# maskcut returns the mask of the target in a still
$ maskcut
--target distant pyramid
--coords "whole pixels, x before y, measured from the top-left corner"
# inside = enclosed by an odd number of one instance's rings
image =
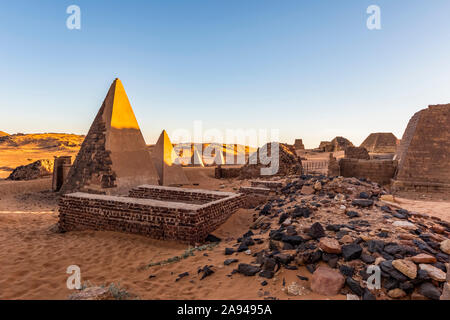
[[[180,164],[176,164],[178,157],[168,136],[165,130],[163,130],[152,152],[152,160],[156,168],[157,172],[159,176],[160,184],[165,186],[181,184],[187,184],[188,180]]]
[[[393,133],[371,133],[363,142],[360,146],[366,148],[368,152],[375,153],[395,153],[397,146],[397,139]]]
[[[143,137],[123,86],[119,79],[115,79],[111,86],[103,103],[93,123],[69,172],[67,179],[62,188],[62,192],[83,191],[108,194],[126,193],[130,188],[142,184],[158,184],[158,175],[152,161]]]
[[[191,165],[193,166],[197,166],[204,167],[204,163],[201,155],[199,151],[198,152],[198,148],[194,145],[192,154],[191,159]]]

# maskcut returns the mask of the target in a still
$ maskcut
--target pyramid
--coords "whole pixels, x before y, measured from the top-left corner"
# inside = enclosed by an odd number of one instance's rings
[[[200,153],[197,148],[197,147],[194,146],[191,158],[191,165],[193,166],[197,166],[204,167],[204,165],[202,157]]]
[[[397,139],[394,134],[390,133],[371,133],[363,142],[360,146],[365,148],[368,152],[373,153],[395,153],[397,146]]]
[[[119,79],[115,79],[111,86],[101,107],[79,151],[61,191],[65,193],[76,191],[81,191],[105,194],[126,194],[130,188],[143,184],[158,184],[158,175],[152,161],[143,137],[123,86]]]
[[[218,165],[224,165],[225,163],[225,161],[222,150],[220,150],[216,149],[216,151],[213,164]]]
[[[175,164],[178,157],[174,150],[173,146],[166,131],[163,130],[152,152],[152,160],[158,173],[160,184],[166,186],[172,185],[187,184],[188,180],[180,164]]]
[[[397,190],[409,190],[429,192],[450,192],[450,104],[446,105],[433,105],[416,113],[410,120],[402,138],[401,143],[397,151],[395,158],[398,162],[398,166],[394,188]]]

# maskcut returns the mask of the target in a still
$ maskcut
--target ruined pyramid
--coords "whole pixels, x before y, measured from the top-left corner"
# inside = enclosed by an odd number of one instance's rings
[[[176,161],[178,157],[174,150],[173,146],[166,131],[163,130],[152,152],[152,160],[158,173],[160,184],[165,186],[174,185],[187,184],[188,180],[181,166]]]
[[[389,132],[390,133],[371,133],[363,142],[360,146],[365,148],[368,152],[373,153],[395,153],[397,146],[397,139],[394,134]]]
[[[70,170],[61,191],[65,193],[76,191],[82,191],[106,194],[126,194],[129,189],[140,184],[158,184],[159,179],[146,145],[122,83],[119,79],[115,79],[111,86],[101,107],[92,125]]]
[[[416,113],[410,120],[403,136],[395,157],[398,161],[398,165],[394,189],[399,190],[409,190],[429,192],[450,192],[450,104],[446,105],[433,105]]]

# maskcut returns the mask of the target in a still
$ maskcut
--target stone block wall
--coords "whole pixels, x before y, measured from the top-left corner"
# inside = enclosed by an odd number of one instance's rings
[[[116,173],[112,170],[112,161],[110,155],[110,151],[106,150],[105,146],[106,140],[106,125],[102,119],[102,114],[106,104],[104,102],[83,142],[79,152],[72,166],[69,171],[67,178],[61,189],[62,193],[68,193],[77,190],[85,191],[95,193],[105,193],[101,189],[115,188]]]
[[[207,235],[228,219],[230,215],[245,204],[245,194],[223,193],[223,198],[202,204],[179,202],[184,198],[177,189],[177,192],[173,192],[173,201],[164,201],[152,199],[113,196],[90,194],[78,192],[61,196],[59,203],[59,228],[64,231],[85,230],[101,230],[131,233],[144,235],[155,239],[166,240],[175,240],[193,245],[204,241]],[[217,196],[216,192],[212,192],[212,198]],[[167,190],[166,194],[171,193]]]
[[[366,160],[370,160],[370,157],[368,151],[363,147],[347,147],[345,150],[345,158],[360,159]]]
[[[394,177],[397,165],[397,161],[391,160],[372,160],[350,159],[344,158],[339,160],[340,175],[346,177],[350,177],[365,178],[371,181],[376,182],[382,185],[390,184],[391,180]]]
[[[405,190],[429,192],[444,192],[446,193],[450,191],[450,104],[445,105],[433,105],[415,114],[411,119],[404,134],[398,151],[396,157],[399,163],[394,189],[399,190]]]
[[[283,187],[283,183],[282,182],[274,181],[253,180],[251,182],[251,186],[254,187],[261,187],[276,191]]]
[[[218,179],[225,179],[236,178],[240,176],[241,170],[240,168],[231,167],[229,168],[225,168],[221,166],[219,166],[215,168],[215,178]]]
[[[197,189],[192,189],[160,186],[148,185],[143,185],[130,190],[129,197],[136,198],[151,199],[163,201],[180,202],[194,204],[203,204],[225,198],[235,194],[231,193],[214,191]]]

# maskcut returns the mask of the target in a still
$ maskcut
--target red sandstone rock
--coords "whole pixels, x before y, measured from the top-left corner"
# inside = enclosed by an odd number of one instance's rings
[[[313,187],[305,185],[305,186],[302,187],[301,192],[302,194],[306,195],[310,195],[315,193],[315,191]]]
[[[319,248],[321,248],[324,252],[337,254],[341,253],[341,247],[339,243],[336,239],[330,238],[321,238],[320,242],[319,243]]]
[[[431,255],[427,254],[420,253],[422,254],[419,254],[410,258],[413,262],[418,263],[434,263],[437,261],[435,257]]]
[[[316,293],[323,295],[330,296],[337,295],[343,287],[345,280],[343,276],[337,271],[325,266],[321,266],[316,269],[312,277],[311,282],[311,289]]]

